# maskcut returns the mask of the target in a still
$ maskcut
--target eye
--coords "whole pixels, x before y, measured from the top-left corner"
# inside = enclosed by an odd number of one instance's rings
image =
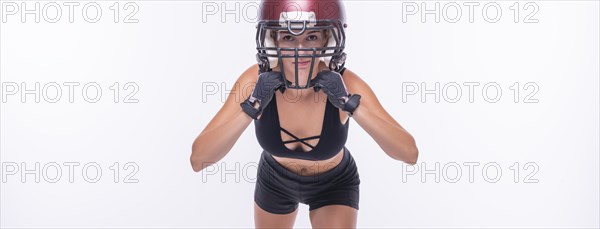
[[[291,35],[286,35],[282,37],[282,40],[286,41],[290,41],[294,39],[293,38]]]
[[[320,38],[316,35],[309,35],[307,38],[307,40],[312,41],[314,41]]]

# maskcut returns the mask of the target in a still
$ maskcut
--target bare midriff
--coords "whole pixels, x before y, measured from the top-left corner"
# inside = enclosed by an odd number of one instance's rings
[[[338,165],[342,161],[344,154],[344,149],[342,148],[335,156],[329,159],[316,161],[307,160],[291,158],[279,157],[273,156],[274,159],[280,163],[283,167],[292,172],[299,175],[304,176],[312,176],[320,174],[329,171]]]

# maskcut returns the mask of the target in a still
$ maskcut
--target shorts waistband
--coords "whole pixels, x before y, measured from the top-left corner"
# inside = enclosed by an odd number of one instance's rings
[[[343,157],[339,164],[338,164],[332,169],[328,171],[315,175],[311,175],[305,176],[299,175],[291,171],[286,168],[273,158],[271,154],[263,150],[261,157],[267,162],[269,166],[279,174],[290,179],[303,182],[312,182],[321,181],[341,172],[346,169],[353,159],[348,149],[344,145],[343,150]]]

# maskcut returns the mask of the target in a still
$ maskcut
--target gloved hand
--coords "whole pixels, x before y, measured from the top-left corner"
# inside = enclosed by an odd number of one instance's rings
[[[344,83],[341,76],[338,72],[327,70],[325,70],[318,73],[316,77],[311,81],[315,91],[317,92],[322,89],[327,95],[330,102],[336,107],[346,112],[351,116],[360,103],[361,96],[358,94],[352,94],[348,93]]]
[[[264,72],[260,74],[254,88],[252,92],[249,96],[244,102],[240,103],[243,111],[249,115],[252,119],[257,119],[268,104],[271,100],[276,90],[280,90],[283,94],[285,87],[283,76],[281,72],[271,71],[269,72]],[[256,102],[258,102],[259,107],[255,108],[255,106]]]

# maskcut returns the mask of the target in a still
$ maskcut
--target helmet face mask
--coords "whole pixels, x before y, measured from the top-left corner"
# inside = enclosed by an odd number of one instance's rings
[[[276,17],[280,20],[269,20],[267,14],[263,11],[257,27],[256,37],[257,53],[257,58],[260,68],[260,72],[265,72],[274,70],[278,65],[283,75],[286,88],[299,89],[305,89],[311,87],[311,79],[313,75],[313,71],[320,61],[324,62],[331,71],[340,71],[343,67],[345,60],[345,53],[343,52],[345,45],[345,38],[343,12],[341,5],[337,5],[337,14],[325,14],[322,10],[316,9],[301,9],[306,11],[300,11],[296,6],[295,11],[284,11],[283,7],[280,11],[270,11],[271,15],[275,15],[279,12],[279,16],[271,16],[271,18]],[[315,44],[298,46],[298,43],[304,43],[304,41],[292,42],[286,42],[288,45],[276,44],[278,42],[270,35],[273,32],[280,34],[292,35],[295,40],[304,34],[311,34],[315,31],[327,31],[328,37],[322,37],[323,40],[327,41],[324,46]],[[293,82],[291,82],[285,77],[284,60],[287,62],[292,61],[294,64],[294,73]],[[298,60],[310,60],[309,70],[308,74],[302,69],[299,70]],[[301,72],[307,77],[306,82],[302,86],[300,82],[305,80],[301,80],[299,74]],[[325,19],[323,15],[334,15]],[[269,4],[263,1],[263,7]],[[341,4],[341,2],[331,1],[337,4]]]

